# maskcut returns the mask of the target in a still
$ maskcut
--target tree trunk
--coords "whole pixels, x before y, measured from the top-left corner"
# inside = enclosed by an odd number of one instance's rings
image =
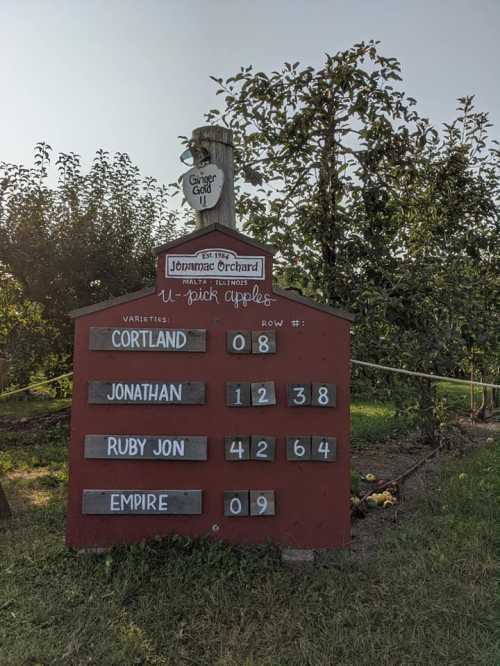
[[[500,392],[497,388],[492,388],[492,409],[495,409],[499,407],[500,402],[499,397],[500,399]]]
[[[484,421],[486,417],[486,413],[488,400],[488,391],[487,387],[482,387],[482,401],[480,406],[478,410],[474,414],[474,418],[481,421]]]
[[[419,386],[418,405],[419,410],[418,415],[418,426],[420,431],[420,435],[423,443],[435,445],[438,439],[438,426],[435,411],[435,387],[432,380],[426,379],[420,379],[418,382]]]
[[[9,518],[11,515],[11,510],[7,498],[0,482],[0,518]]]

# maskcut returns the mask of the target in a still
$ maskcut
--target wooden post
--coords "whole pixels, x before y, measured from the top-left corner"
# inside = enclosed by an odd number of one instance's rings
[[[200,145],[210,153],[210,161],[223,170],[224,174],[224,183],[221,195],[217,205],[213,208],[196,212],[198,228],[202,228],[214,223],[218,223],[235,229],[234,188],[234,176],[232,131],[219,126],[207,126],[193,129],[192,140],[195,145]]]
[[[9,518],[11,515],[11,510],[7,498],[0,482],[0,518]]]

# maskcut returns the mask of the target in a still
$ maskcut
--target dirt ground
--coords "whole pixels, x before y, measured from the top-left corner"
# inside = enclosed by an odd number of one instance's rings
[[[400,496],[396,505],[388,509],[376,508],[366,511],[364,517],[353,516],[352,525],[352,541],[351,552],[357,558],[366,558],[382,540],[387,530],[398,526],[404,521],[409,519],[415,510],[418,499],[425,494],[432,483],[439,469],[445,461],[461,456],[465,456],[478,447],[490,445],[487,440],[500,434],[500,423],[474,424],[464,419],[457,423],[456,437],[458,441],[448,447],[443,448],[402,483],[400,487]],[[411,435],[402,439],[385,441],[371,446],[369,450],[365,449],[352,452],[352,467],[363,477],[369,473],[374,474],[378,480],[388,481],[396,478],[429,454],[433,448],[417,444]],[[376,484],[361,480],[361,496],[371,490],[377,492]]]

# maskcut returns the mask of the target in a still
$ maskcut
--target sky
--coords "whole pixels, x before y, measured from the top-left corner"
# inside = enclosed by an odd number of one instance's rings
[[[98,148],[128,153],[145,176],[152,176],[162,183],[173,182],[185,169],[178,159],[182,149],[178,135],[189,135],[192,129],[205,124],[204,113],[221,102],[209,75],[228,77],[249,64],[268,73],[286,61],[321,67],[325,52],[333,54],[363,40],[380,39],[380,53],[401,60],[404,91],[418,100],[418,110],[438,125],[452,120],[458,96],[475,94],[478,110],[489,111],[495,137],[500,138],[500,0],[329,0],[57,0],[0,0],[0,161],[32,165],[33,145],[44,139],[57,151],[79,153],[88,165]]]

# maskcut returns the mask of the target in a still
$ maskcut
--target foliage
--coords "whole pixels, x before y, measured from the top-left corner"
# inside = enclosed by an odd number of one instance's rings
[[[44,373],[51,374],[57,364],[57,360],[52,351],[51,340],[56,336],[57,332],[54,326],[44,318],[42,305],[24,298],[19,283],[10,275],[0,269],[0,355],[6,360],[7,374],[3,384],[24,386],[32,382],[33,372],[38,372],[40,377],[44,379]]]
[[[80,156],[74,153],[59,153],[55,160],[58,173],[57,185],[53,188],[48,185],[52,154],[51,147],[44,142],[36,145],[34,166],[30,168],[0,162],[0,265],[14,277],[21,291],[22,299],[35,304],[40,316],[56,331],[50,338],[52,350],[58,355],[67,354],[72,347],[72,327],[67,315],[73,309],[142,288],[153,279],[154,271],[153,247],[170,239],[175,233],[175,213],[168,209],[169,190],[151,178],[143,178],[126,153],[116,153],[112,158],[105,150],[98,150],[89,171],[84,174]]]
[[[500,279],[498,274],[499,238],[500,154],[494,141],[488,141],[488,115],[474,110],[472,97],[460,98],[459,117],[440,132],[416,112],[416,101],[399,90],[400,66],[396,59],[380,56],[375,41],[329,56],[320,70],[289,63],[268,75],[248,67],[226,80],[216,79],[219,94],[224,94],[224,112],[213,109],[207,115],[208,122],[221,121],[234,131],[238,199],[237,207],[247,229],[262,240],[278,246],[278,274],[283,285],[291,285],[320,300],[355,312],[353,357],[438,375],[464,373],[474,350],[480,350],[482,376],[493,378],[498,372]],[[423,438],[432,440],[437,437],[436,400],[430,382],[422,381],[419,386],[396,377],[382,380],[392,396],[405,409],[416,399]]]

